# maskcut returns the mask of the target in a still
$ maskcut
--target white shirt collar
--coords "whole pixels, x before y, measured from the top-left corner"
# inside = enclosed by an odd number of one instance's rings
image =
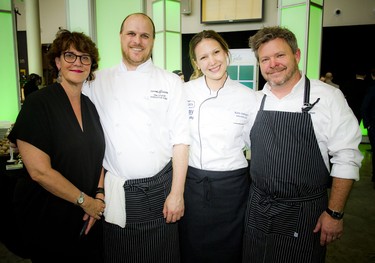
[[[289,94],[282,98],[286,98],[291,96],[302,89],[304,89],[305,81],[305,75],[301,74],[301,78],[300,79],[295,85],[292,89]],[[262,92],[268,96],[277,97],[271,92],[271,88],[267,81],[267,83],[264,86],[263,90],[264,91]]]
[[[137,67],[136,71],[141,72],[146,72],[150,71],[153,66],[153,63],[151,58],[150,57],[147,61]],[[122,59],[120,65],[120,70],[123,72],[127,72],[128,70]]]

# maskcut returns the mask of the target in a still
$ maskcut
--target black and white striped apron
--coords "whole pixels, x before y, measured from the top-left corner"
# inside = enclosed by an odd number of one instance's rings
[[[172,161],[169,164],[153,177],[131,180],[127,180],[124,185],[126,204],[126,224],[125,228],[104,221],[104,231],[105,263],[112,263],[179,263],[180,259],[178,233],[178,227],[177,223],[169,223],[167,224],[163,216],[163,209],[164,203],[171,189],[172,177]]]
[[[318,219],[327,206],[328,201],[327,190],[329,179],[329,172],[325,165],[315,136],[310,114],[308,112],[319,100],[313,104],[309,104],[309,81],[306,77],[304,105],[302,113],[270,111],[263,111],[266,96],[264,96],[251,133],[251,164],[250,171],[252,182],[246,214],[246,219],[243,262],[250,263],[316,263],[325,261],[326,247],[319,244],[320,233],[312,233]]]
[[[242,256],[242,248],[244,225],[244,218],[249,190],[249,182],[248,167],[231,171],[208,171],[189,167],[185,187],[185,213],[179,224],[180,233],[181,263],[240,263]]]

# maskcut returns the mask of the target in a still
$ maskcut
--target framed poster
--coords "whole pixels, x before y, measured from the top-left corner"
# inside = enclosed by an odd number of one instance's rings
[[[258,74],[258,63],[253,51],[249,48],[244,49],[230,49],[230,64],[227,69],[228,74],[232,80],[237,80],[242,84],[254,90],[258,90],[258,82],[257,78]]]
[[[230,23],[237,22],[260,21],[263,19],[263,0],[201,0],[201,23]]]

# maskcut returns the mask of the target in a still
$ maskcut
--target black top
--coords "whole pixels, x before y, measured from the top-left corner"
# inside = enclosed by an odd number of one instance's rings
[[[95,196],[95,192],[98,185],[105,147],[104,136],[96,109],[90,100],[85,96],[81,95],[81,107],[83,131],[82,131],[65,91],[60,84],[56,83],[31,94],[25,102],[18,116],[15,124],[8,138],[12,143],[18,139],[28,142],[43,151],[50,157],[52,168],[58,171],[80,190],[91,196]],[[82,219],[84,212],[82,208],[55,196],[54,196],[28,177],[18,181],[15,191],[15,206],[16,216],[23,218],[24,236],[27,245],[32,246],[33,252],[43,251],[47,254],[46,249],[52,253],[60,252],[65,255],[73,252],[79,241],[79,233],[83,223]],[[84,249],[80,246],[79,254],[86,253]]]

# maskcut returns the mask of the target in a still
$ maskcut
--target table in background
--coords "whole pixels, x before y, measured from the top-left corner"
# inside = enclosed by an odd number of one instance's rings
[[[15,217],[14,217],[12,204],[14,191],[16,183],[18,178],[24,176],[28,176],[25,168],[18,169],[12,170],[6,170],[6,165],[8,165],[9,156],[0,156],[0,206],[2,210],[0,218],[0,239],[2,243],[6,245],[9,250],[18,255],[17,246],[17,237],[14,233],[14,229],[15,227],[14,222]]]

